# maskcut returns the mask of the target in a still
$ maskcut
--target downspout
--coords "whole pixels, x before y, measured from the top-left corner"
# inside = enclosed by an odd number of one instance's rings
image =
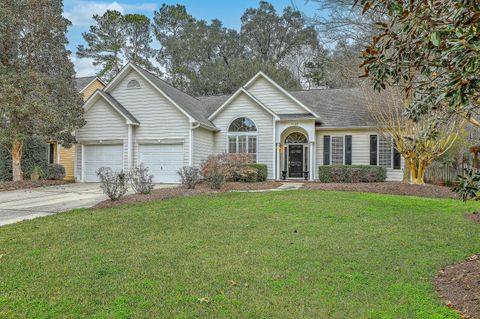
[[[189,166],[193,166],[193,130],[199,127],[200,127],[200,123],[197,122],[195,125],[194,122],[190,122],[190,126],[189,141]]]

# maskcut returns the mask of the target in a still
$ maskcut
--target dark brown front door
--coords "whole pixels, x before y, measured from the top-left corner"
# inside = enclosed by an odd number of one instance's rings
[[[302,178],[303,172],[303,145],[289,145],[289,177],[292,178]]]

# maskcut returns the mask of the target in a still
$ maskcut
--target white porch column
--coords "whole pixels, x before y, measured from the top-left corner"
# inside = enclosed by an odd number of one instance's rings
[[[309,180],[312,181],[314,180],[315,176],[315,169],[316,171],[315,164],[315,142],[311,141],[313,142],[309,142],[310,158],[310,162],[309,167],[310,167],[309,172]]]
[[[80,144],[81,152],[81,174],[80,178],[81,182],[85,182],[85,157],[84,144]]]
[[[281,145],[281,143],[276,143],[275,146],[277,156],[276,159],[276,170],[275,175],[276,173],[276,179],[279,180],[281,179],[281,162],[282,152],[280,147]]]
[[[132,167],[133,163],[133,127],[132,125],[128,125],[127,147],[127,161],[128,169],[129,171]]]
[[[56,146],[56,164],[60,164],[60,153],[61,145],[57,143]]]

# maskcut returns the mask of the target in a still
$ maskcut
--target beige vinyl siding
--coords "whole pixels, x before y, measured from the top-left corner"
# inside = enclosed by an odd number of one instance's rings
[[[378,133],[368,130],[333,130],[329,131],[323,130],[317,130],[316,135],[316,160],[317,166],[316,168],[315,179],[318,179],[318,166],[323,165],[323,139],[325,135],[334,136],[339,136],[352,135],[352,165],[370,165],[370,135]],[[387,169],[387,181],[398,181],[402,180],[403,174],[403,166],[404,162],[402,157],[402,169],[398,170],[391,169]]]
[[[75,153],[75,149],[72,145],[72,147],[67,149],[68,148],[61,147],[60,150],[60,160],[59,164],[65,167],[65,177],[64,179],[68,181],[73,181],[74,179],[74,163]]]
[[[189,165],[189,151],[190,125],[188,117],[169,101],[140,75],[132,69],[125,77],[112,91],[111,95],[125,107],[141,124],[134,129],[134,143],[133,164],[137,166],[138,158],[138,140],[179,139],[183,139],[184,162],[183,165]],[[136,80],[140,83],[140,88],[126,88],[130,80]]]
[[[97,89],[103,90],[104,86],[98,79],[96,79],[91,83],[88,86],[82,90],[82,96],[85,102]]]
[[[214,141],[213,132],[212,132],[201,127],[193,130],[193,166],[199,166],[203,160],[213,153],[213,147]]]
[[[307,113],[307,111],[278,89],[263,77],[259,77],[248,89],[248,91],[275,113],[280,114],[290,114]]]
[[[266,111],[245,94],[242,93],[214,118],[213,121],[216,127],[222,131],[214,133],[214,153],[220,153],[227,152],[227,131],[232,121],[239,117],[247,117],[254,121],[257,127],[258,134],[257,141],[258,163],[266,164],[268,168],[268,178],[272,178],[274,142],[273,139],[273,116]]]

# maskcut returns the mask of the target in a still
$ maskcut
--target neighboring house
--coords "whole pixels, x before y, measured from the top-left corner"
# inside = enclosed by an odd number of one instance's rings
[[[249,153],[256,162],[268,165],[268,179],[281,179],[284,171],[288,179],[302,179],[305,173],[309,180],[318,179],[318,165],[352,164],[379,165],[387,168],[389,180],[401,180],[403,175],[403,160],[389,142],[375,132],[375,126],[369,115],[363,95],[359,89],[315,90],[288,92],[264,74],[260,72],[234,94],[222,96],[193,97],[175,88],[154,75],[129,62],[121,71],[103,90],[97,90],[85,103],[85,116],[87,124],[76,132],[77,143],[76,180],[88,182],[97,181],[96,171],[99,167],[108,166],[115,170],[126,170],[143,162],[149,168],[156,182],[179,183],[178,169],[183,166],[197,166],[211,154],[227,152],[234,153]]]
[[[70,181],[74,181],[75,179],[74,175],[75,159],[75,147],[65,148],[58,144],[49,143],[48,159],[50,164],[55,163],[64,166],[66,175],[65,176],[65,180]],[[100,79],[94,76],[87,77],[79,77],[75,79],[75,85],[77,89],[82,96],[85,102],[97,89],[102,89],[106,86]]]

